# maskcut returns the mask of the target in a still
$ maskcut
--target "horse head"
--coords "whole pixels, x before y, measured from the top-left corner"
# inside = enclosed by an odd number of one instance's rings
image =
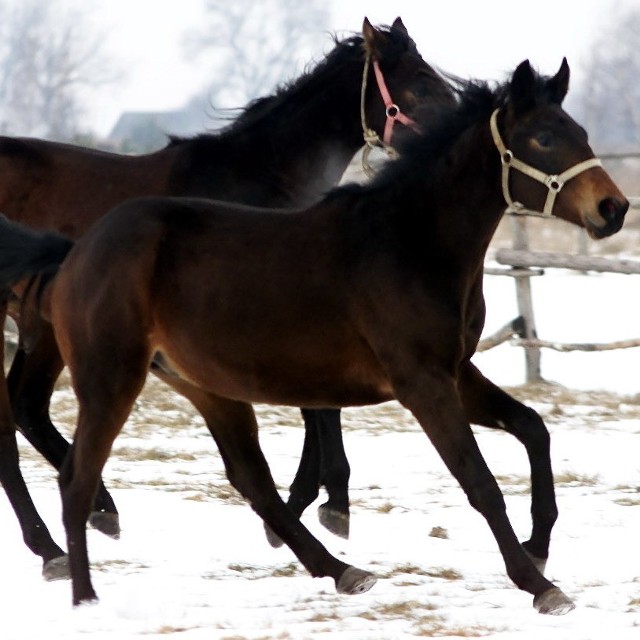
[[[548,78],[537,75],[526,60],[516,68],[506,88],[505,106],[495,110],[491,118],[491,133],[502,160],[502,185],[504,198],[512,211],[527,210],[540,211],[545,216],[559,217],[586,229],[592,238],[602,238],[613,234],[621,228],[629,203],[605,171],[589,145],[586,131],[561,108],[569,86],[569,67],[565,58],[556,75]]]
[[[418,105],[434,101],[453,101],[453,95],[449,86],[439,74],[423,60],[401,19],[398,17],[388,29],[374,28],[366,17],[363,24],[363,45],[365,60],[362,89],[361,112],[365,141],[370,144],[379,144],[389,149],[398,130],[407,128],[419,129],[410,117],[412,112]]]

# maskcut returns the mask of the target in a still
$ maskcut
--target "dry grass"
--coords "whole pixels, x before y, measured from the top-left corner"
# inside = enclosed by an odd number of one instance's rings
[[[189,631],[195,627],[178,627],[169,625],[165,625],[161,627],[152,631],[143,631],[141,635],[167,635]]]
[[[434,526],[431,530],[429,534],[430,537],[442,539],[449,539],[448,531],[444,528],[439,526]]]
[[[412,564],[396,565],[392,570],[388,571],[383,577],[390,578],[407,575],[421,576],[425,577],[442,579],[450,581],[460,580],[464,577],[458,572],[453,569],[440,567],[434,568],[424,568],[420,566]]]
[[[530,493],[531,484],[529,475],[525,476],[511,474],[507,475],[501,475],[497,474],[495,478],[499,485],[504,495],[526,495]]]
[[[591,487],[597,486],[601,483],[598,474],[591,475],[587,474],[581,474],[568,471],[562,473],[553,475],[556,487],[561,486],[569,486],[574,487],[578,486]]]
[[[286,564],[267,567],[261,567],[254,565],[250,565],[239,563],[233,563],[228,566],[229,570],[243,575],[246,579],[253,580],[263,579],[268,577],[285,578],[304,576],[308,575],[299,563],[295,562],[291,562]],[[208,575],[207,577],[215,580],[218,576]]]
[[[410,622],[412,635],[416,637],[483,637],[495,632],[495,629],[484,626],[469,627],[451,626],[446,618],[442,615],[434,612],[437,607],[414,600],[405,600],[377,605],[375,608],[360,613],[358,617],[375,622],[384,620],[397,619]]]

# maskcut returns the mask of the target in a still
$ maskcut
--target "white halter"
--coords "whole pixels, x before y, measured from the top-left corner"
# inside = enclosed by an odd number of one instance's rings
[[[524,204],[512,200],[509,189],[509,172],[511,167],[540,182],[549,188],[543,211],[533,213],[545,217],[551,217],[554,203],[557,195],[567,181],[588,169],[603,166],[599,158],[592,158],[579,163],[557,175],[547,174],[515,158],[513,152],[507,149],[499,133],[497,123],[498,108],[492,114],[490,120],[491,133],[495,144],[501,156],[502,168],[502,189],[504,198],[507,204],[507,212],[524,213],[529,210]]]

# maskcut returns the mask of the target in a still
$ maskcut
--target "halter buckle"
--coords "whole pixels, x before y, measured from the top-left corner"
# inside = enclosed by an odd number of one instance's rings
[[[510,165],[514,157],[512,151],[508,150],[505,150],[501,155],[501,163],[506,166]]]

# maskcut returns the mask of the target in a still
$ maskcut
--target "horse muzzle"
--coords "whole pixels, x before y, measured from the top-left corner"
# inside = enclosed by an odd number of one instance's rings
[[[601,239],[614,234],[622,228],[627,211],[629,207],[629,202],[626,198],[608,197],[599,202],[598,207],[598,218],[605,223],[598,224],[590,216],[585,216],[585,226],[590,237],[594,239]]]

